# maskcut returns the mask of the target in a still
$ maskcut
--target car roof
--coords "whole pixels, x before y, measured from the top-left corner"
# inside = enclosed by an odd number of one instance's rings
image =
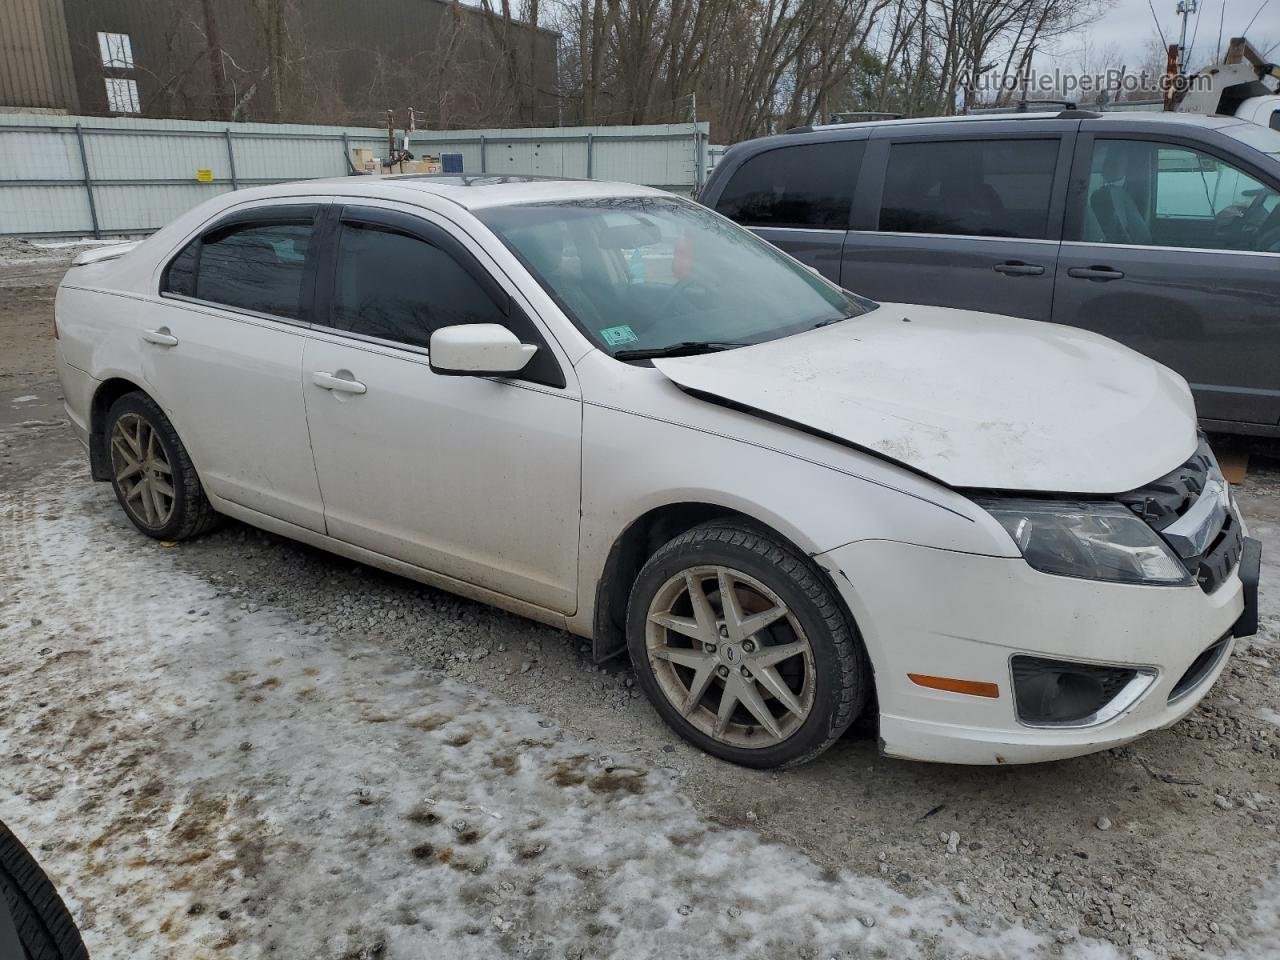
[[[983,113],[955,116],[944,116],[863,121],[841,124],[816,125],[810,128],[798,128],[798,133],[819,132],[846,129],[866,129],[874,127],[893,127],[932,124],[988,122],[1023,122],[1039,120],[1059,120],[1082,119],[1116,122],[1151,121],[1216,128],[1242,123],[1238,118],[1173,112],[1119,110],[1096,112],[1081,109],[1031,112]]]
[[[801,143],[869,138],[875,131],[929,127],[964,126],[970,124],[1027,124],[1086,120],[1120,124],[1157,122],[1176,125],[1218,129],[1239,125],[1245,122],[1233,117],[1211,116],[1153,111],[1127,111],[1093,112],[1085,110],[1057,110],[1053,111],[996,113],[862,121],[794,128],[790,131],[739,142],[729,147],[736,155],[742,157],[771,148]]]
[[[321,180],[299,181],[260,188],[256,191],[259,197],[320,194],[406,200],[411,195],[428,194],[454,203],[469,210],[520,204],[622,197],[671,196],[664,191],[636,184],[533,175],[431,175],[408,174],[375,177],[356,175]]]

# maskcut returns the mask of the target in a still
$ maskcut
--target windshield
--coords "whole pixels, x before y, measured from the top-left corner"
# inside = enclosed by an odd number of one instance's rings
[[[624,197],[501,207],[478,211],[478,216],[492,229],[585,334],[610,355],[706,343],[722,348],[766,341],[863,313],[875,305],[836,289],[755,236],[692,202],[662,197]]]

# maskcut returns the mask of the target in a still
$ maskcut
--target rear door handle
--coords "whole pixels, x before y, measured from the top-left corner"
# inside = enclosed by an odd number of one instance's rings
[[[1009,261],[995,264],[993,268],[996,272],[1011,276],[1037,276],[1045,274],[1044,266],[1025,263],[1021,261]]]
[[[155,330],[147,330],[142,333],[142,339],[147,342],[153,344],[166,347],[173,347],[179,344],[179,339],[172,335],[167,327],[161,327]]]
[[[312,373],[312,383],[323,389],[337,392],[361,395],[366,393],[367,389],[365,384],[356,380],[349,375],[345,376],[336,375],[326,372],[318,371]]]
[[[1125,275],[1122,271],[1103,266],[1094,266],[1086,268],[1069,268],[1067,272],[1068,277],[1103,281],[1110,280],[1123,279]]]

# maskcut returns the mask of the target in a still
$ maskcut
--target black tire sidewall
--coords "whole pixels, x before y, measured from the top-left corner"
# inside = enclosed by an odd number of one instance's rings
[[[627,621],[628,648],[640,685],[663,719],[684,739],[708,753],[735,764],[755,768],[772,768],[802,762],[820,752],[852,721],[852,717],[836,730],[842,690],[842,667],[840,654],[827,621],[811,598],[794,578],[750,549],[721,541],[683,543],[675,549],[662,548],[643,568],[634,585],[628,606]],[[707,565],[719,565],[734,568],[766,585],[782,599],[803,628],[812,649],[816,683],[812,710],[802,727],[784,741],[772,747],[749,749],[720,743],[696,728],[672,705],[660,687],[649,662],[646,645],[646,622],[650,601],[663,584],[686,568]],[[804,567],[804,562],[794,551],[763,533],[755,533],[789,554]],[[858,641],[848,625],[842,641],[856,648]],[[857,669],[864,670],[863,661],[859,656]]]
[[[139,518],[129,506],[115,477],[114,461],[112,461],[112,487],[125,514],[140,531],[150,537],[161,540],[177,539],[187,525],[187,513],[195,499],[188,488],[191,483],[199,483],[189,468],[189,459],[177,438],[176,431],[157,403],[140,393],[130,393],[118,399],[109,410],[106,427],[108,457],[115,425],[122,416],[133,413],[147,421],[161,445],[171,469],[171,481],[174,491],[174,508],[167,522],[162,527],[151,527]]]

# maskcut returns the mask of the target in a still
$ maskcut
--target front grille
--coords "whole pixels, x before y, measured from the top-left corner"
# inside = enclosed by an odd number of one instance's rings
[[[1196,569],[1191,571],[1196,577],[1198,583],[1206,593],[1212,593],[1225,581],[1236,568],[1240,560],[1244,544],[1243,528],[1238,516],[1233,510],[1227,516],[1219,534],[1211,548],[1199,559]]]
[[[1187,537],[1178,535],[1180,526],[1199,525],[1190,517],[1185,525],[1177,522],[1197,506],[1202,496],[1222,497],[1225,483],[1206,439],[1202,436],[1196,451],[1186,462],[1168,474],[1143,487],[1115,497],[1161,534],[1181,559],[1202,590],[1211,594],[1227,579],[1238,564],[1243,547],[1243,529],[1233,501],[1225,511],[1220,506],[1209,512],[1211,522],[1207,529],[1198,530],[1199,542],[1193,545]],[[1200,508],[1208,507],[1211,502],[1207,501]]]
[[[1216,462],[1206,440],[1202,437],[1197,449],[1190,459],[1168,474],[1139,489],[1118,495],[1116,499],[1125,504],[1158,532],[1173,523],[1190,509],[1206,486],[1210,472],[1216,468]]]
[[[1168,699],[1169,703],[1173,703],[1197,687],[1216,667],[1225,653],[1231,641],[1230,636],[1225,636],[1200,653],[1172,689]]]

